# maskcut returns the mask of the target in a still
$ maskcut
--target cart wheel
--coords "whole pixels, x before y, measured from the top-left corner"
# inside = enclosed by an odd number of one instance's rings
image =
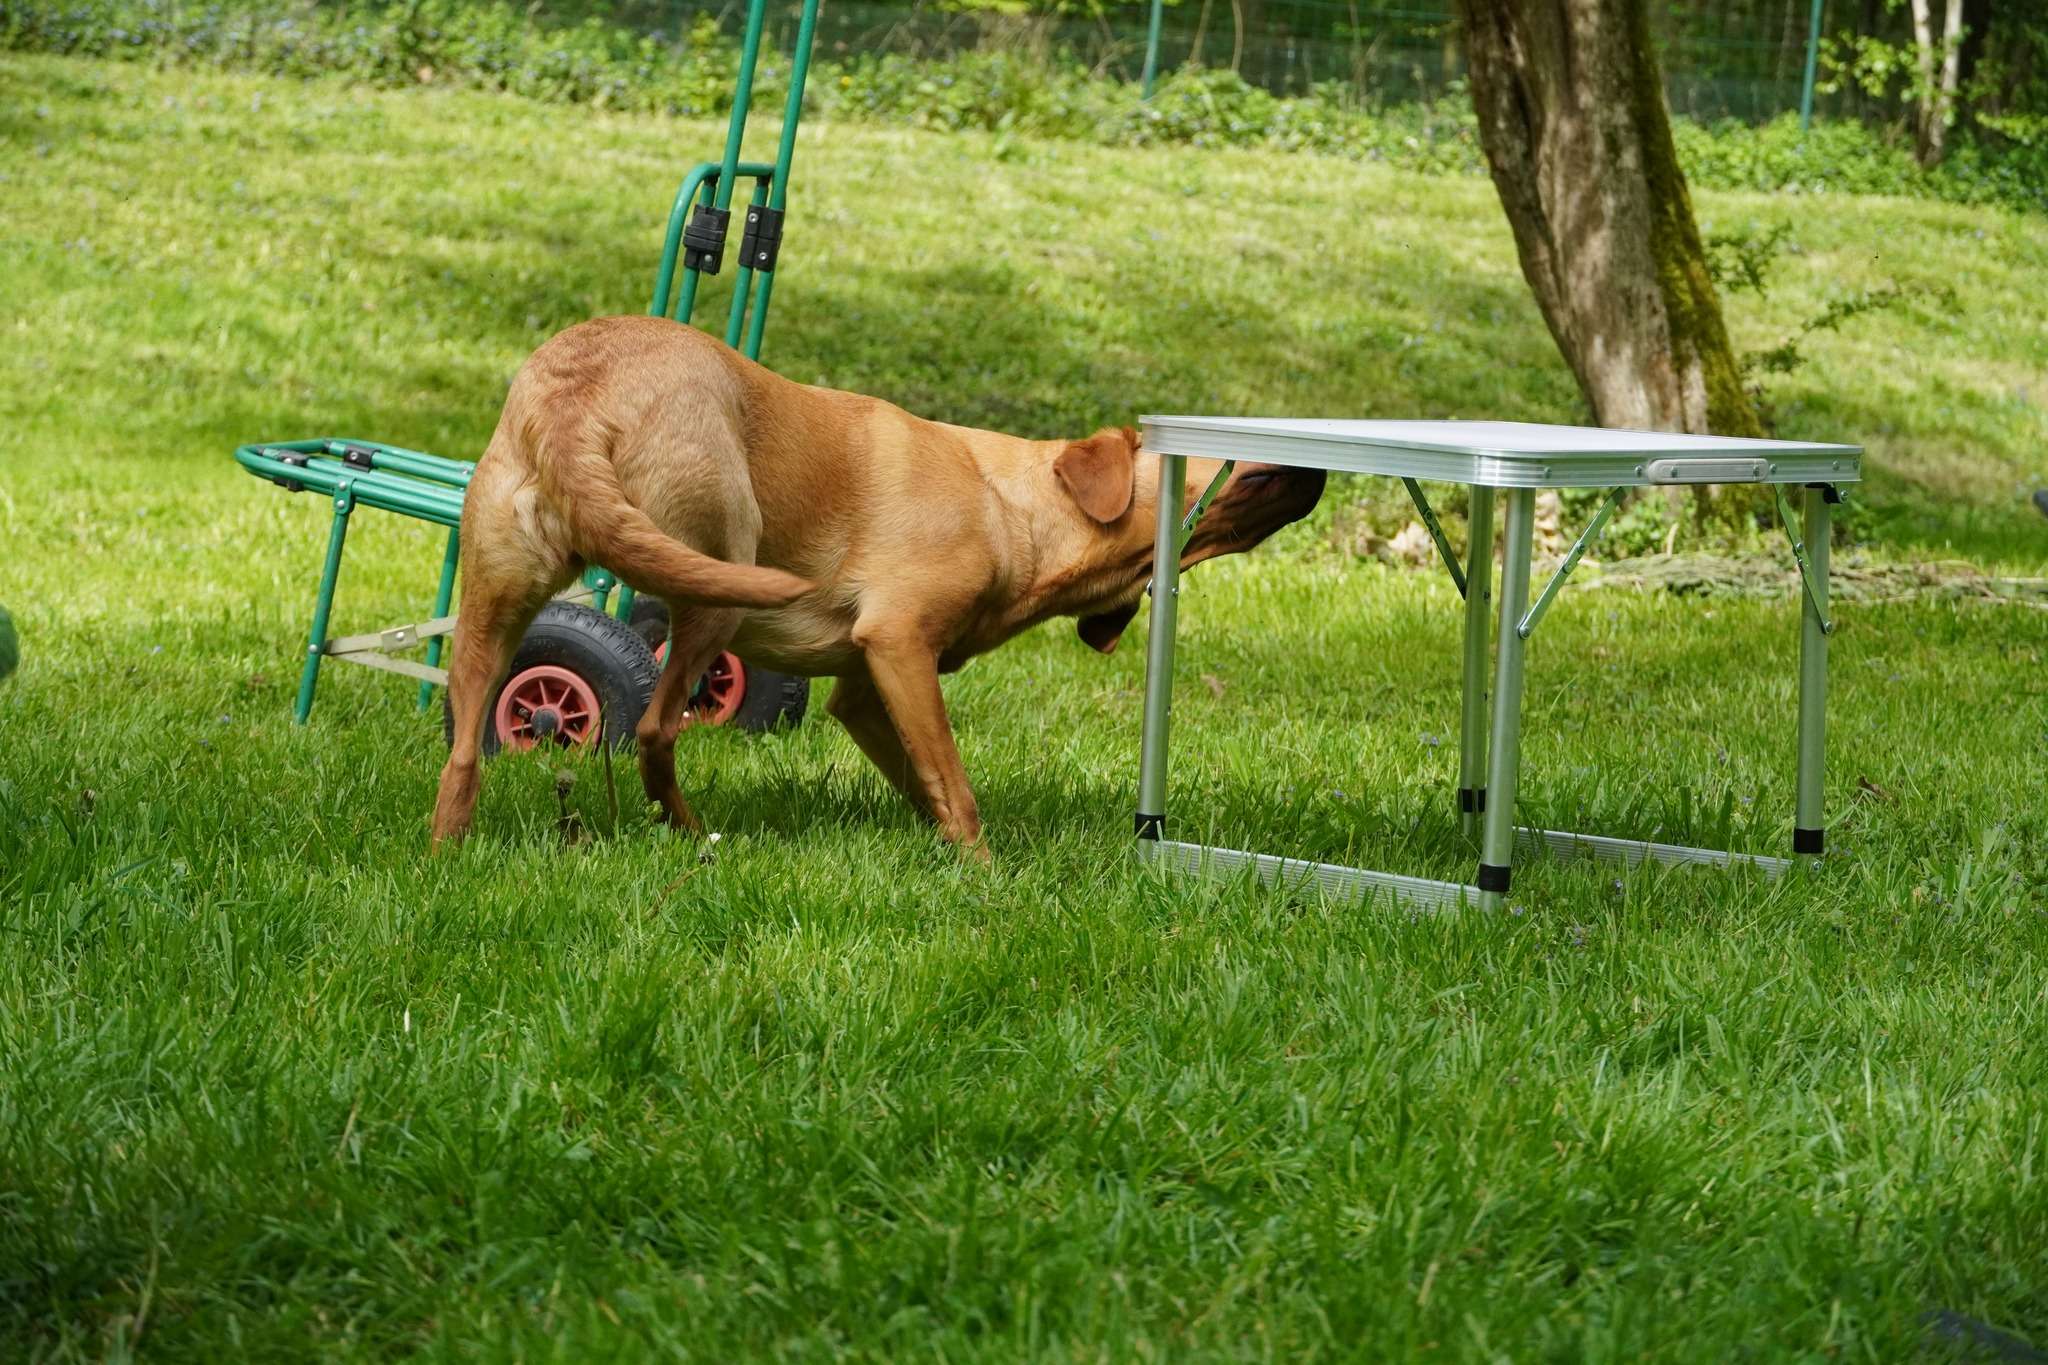
[[[556,601],[541,610],[518,645],[506,680],[487,710],[482,746],[486,755],[548,743],[565,746],[591,743],[600,736],[617,748],[632,742],[638,722],[651,700],[658,669],[642,640],[622,622],[586,607]],[[453,743],[453,717],[444,704],[444,731]]]
[[[758,733],[800,724],[807,711],[810,688],[809,678],[761,669],[752,669],[747,672],[744,698],[732,721],[743,730]]]
[[[717,656],[693,691],[691,707],[699,724],[735,724],[743,730],[757,733],[799,724],[807,712],[810,683],[807,678],[747,666],[738,656],[726,651]],[[630,626],[654,650],[657,663],[665,662],[669,621],[666,605],[656,598],[636,597],[629,619]]]
[[[666,603],[657,597],[636,594],[626,623],[644,642],[649,650],[659,655],[668,638],[669,628],[669,613]]]

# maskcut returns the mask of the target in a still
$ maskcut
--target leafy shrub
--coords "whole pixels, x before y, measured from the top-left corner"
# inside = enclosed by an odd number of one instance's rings
[[[811,103],[829,113],[947,131],[963,130],[1008,131],[1053,138],[1092,139],[1105,121],[1117,119],[1127,89],[1119,84],[1092,80],[1075,65],[1049,62],[1012,51],[968,52],[941,62],[916,60],[899,54],[863,54],[813,80],[807,92]]]
[[[331,73],[384,86],[444,82],[506,92],[545,101],[584,103],[682,115],[720,114],[730,106],[734,57],[709,20],[679,45],[592,20],[569,28],[543,29],[502,0],[481,4],[452,0],[421,0],[402,6],[256,5],[231,1],[199,5],[170,0],[79,0],[51,5],[0,0],[0,47],[96,57],[122,57],[246,70],[302,78]]]
[[[1996,203],[2036,211],[2048,211],[2048,149],[1958,136],[1943,164],[1930,171],[1920,169],[1907,146],[1859,122],[1819,120],[1802,136],[1796,115],[1787,114],[1760,126],[1745,125],[1731,120],[1705,125],[1675,119],[1674,140],[1689,179],[1698,186],[1786,193],[1845,193],[1913,196],[1968,203]]]

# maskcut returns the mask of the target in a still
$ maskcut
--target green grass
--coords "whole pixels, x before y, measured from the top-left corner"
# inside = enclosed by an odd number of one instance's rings
[[[998,862],[966,869],[900,808],[828,720],[764,741],[708,732],[681,747],[687,782],[722,839],[713,858],[656,830],[635,801],[610,829],[596,762],[578,758],[573,803],[599,837],[563,846],[548,762],[512,757],[489,769],[478,837],[451,859],[424,856],[440,729],[393,679],[332,667],[311,728],[287,720],[327,504],[257,484],[227,459],[237,441],[335,431],[471,455],[525,351],[574,319],[639,307],[678,164],[716,144],[715,128],[438,93],[408,95],[18,57],[1,61],[0,592],[23,636],[23,666],[0,697],[0,1357],[621,1357],[1890,1359],[1919,1349],[1924,1311],[1947,1306],[2048,1341],[2041,969],[2048,942],[2048,635],[2037,612],[1973,604],[1842,605],[1835,644],[1828,868],[1789,879],[1529,865],[1508,914],[1417,917],[1228,884],[1158,882],[1126,857],[1135,764],[1140,632],[1107,661],[1050,627],[959,674],[948,694]],[[1529,302],[1487,186],[1245,153],[1129,152],[818,125],[804,134],[769,358],[794,375],[890,395],[932,415],[1046,435],[1173,408],[1574,419],[1578,400]],[[1174,800],[1181,827],[1242,844],[1453,877],[1471,866],[1452,814],[1457,606],[1446,584],[1339,557],[1314,524],[1192,576],[1184,601]],[[1954,310],[1894,313],[1824,338],[1778,397],[1786,432],[1866,442],[1877,475],[1855,525],[1874,556],[1949,555],[2039,573],[2048,537],[2015,493],[2043,476],[2045,223],[1915,201],[1699,196],[1708,224],[1791,221],[1800,247],[1764,310],[1735,316],[1744,344],[1770,343],[1835,293],[1897,276],[1954,287]],[[1531,816],[1612,833],[1781,849],[1791,812],[1792,607],[1572,591],[1531,648],[1525,787]],[[368,515],[352,535],[337,630],[418,618],[438,551],[427,527]]]

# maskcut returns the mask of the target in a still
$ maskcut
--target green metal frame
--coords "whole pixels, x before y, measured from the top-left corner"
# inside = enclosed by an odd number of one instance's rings
[[[1802,137],[1810,130],[1816,81],[1818,52],[1821,38],[1824,0],[1811,0],[1810,20],[1803,75],[1800,108],[1800,128]]]
[[[1149,102],[1154,92],[1158,67],[1158,57],[1162,25],[1163,0],[1151,0],[1145,53],[1141,77],[1141,99]]]
[[[309,718],[323,659],[332,657],[418,677],[418,708],[428,708],[433,687],[447,680],[441,664],[444,639],[454,628],[450,612],[459,560],[459,525],[464,494],[475,465],[376,442],[319,438],[245,445],[234,456],[248,472],[294,491],[310,491],[331,497],[334,509],[294,712],[300,724]],[[702,270],[678,264],[689,217],[697,206],[727,211],[739,180],[754,181],[748,212],[784,212],[820,0],[803,0],[775,161],[767,163],[740,160],[765,21],[766,0],[749,0],[741,57],[722,158],[691,167],[673,200],[648,312],[688,324],[693,318]],[[369,635],[334,639],[327,634],[350,517],[358,507],[369,507],[449,527],[430,620]],[[727,344],[758,361],[776,272],[774,260],[738,261],[724,335]],[[623,619],[630,617],[634,592],[607,569],[592,567],[572,596]],[[392,653],[425,643],[426,664],[394,659]]]

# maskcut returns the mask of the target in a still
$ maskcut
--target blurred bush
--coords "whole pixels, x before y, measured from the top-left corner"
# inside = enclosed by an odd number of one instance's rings
[[[736,45],[705,16],[679,41],[645,35],[597,18],[553,26],[501,0],[419,0],[403,5],[114,0],[0,0],[0,49],[196,64],[298,77],[333,74],[377,85],[455,84],[551,100],[680,116],[717,116],[730,108]],[[1133,84],[1097,75],[1069,56],[992,48],[932,59],[869,53],[815,63],[806,107],[826,115],[949,131],[968,129],[1110,144],[1264,147],[1372,160],[1426,173],[1481,174],[1486,168],[1470,106],[1457,83],[1437,102],[1371,106],[1342,81],[1320,85],[1304,97],[1278,96],[1225,70],[1184,68],[1165,77],[1149,102]],[[1673,122],[1680,157],[1694,185],[1785,193],[1892,194],[2048,212],[2048,138],[1962,132],[1946,161],[1932,171],[1918,168],[1903,134],[1851,121],[1821,121],[1802,137],[1793,115],[1762,124]],[[765,53],[756,86],[756,107],[775,109],[787,85],[786,58]]]

